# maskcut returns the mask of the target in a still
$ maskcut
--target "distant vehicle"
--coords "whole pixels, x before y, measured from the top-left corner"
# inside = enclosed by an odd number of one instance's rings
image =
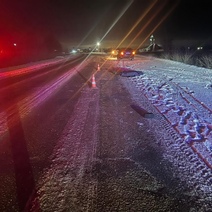
[[[117,55],[117,59],[130,58],[128,59],[133,60],[135,55],[135,51],[133,49],[129,48],[123,48],[119,50]]]

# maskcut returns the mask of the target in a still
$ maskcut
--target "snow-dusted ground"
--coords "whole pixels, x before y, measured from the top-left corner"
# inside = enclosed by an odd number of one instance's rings
[[[210,207],[207,203],[212,201],[212,189],[211,191],[212,179],[211,171],[212,165],[212,87],[212,70],[183,64],[177,62],[147,57],[136,57],[134,61],[130,61],[124,60],[119,62],[106,60],[105,63],[100,64],[102,72],[105,64],[109,63],[108,67],[113,66],[130,70],[135,70],[143,73],[139,76],[126,78],[120,76],[120,80],[137,104],[155,115],[153,119],[149,121],[149,126],[155,129],[149,129],[161,141],[156,141],[164,147],[164,157],[174,164],[176,171],[189,188],[186,195],[193,198],[195,203],[198,203],[200,209],[190,207],[190,211],[210,211]],[[91,211],[95,206],[98,192],[103,192],[97,190],[99,181],[93,175],[92,170],[98,162],[96,154],[99,137],[99,115],[100,110],[99,102],[101,92],[97,81],[97,89],[91,90],[86,87],[82,90],[82,95],[75,107],[74,115],[67,124],[61,137],[51,157],[52,163],[51,167],[45,171],[37,184],[36,193],[29,203],[30,207],[30,211],[60,211]],[[161,186],[155,179],[154,184],[146,184],[146,189],[157,193]],[[108,141],[108,146],[112,145],[111,149],[115,149],[112,144],[118,144],[120,134],[118,133],[114,136],[117,140],[112,142]],[[114,94],[114,99],[120,97],[115,95],[117,91],[108,89],[108,93]],[[170,140],[170,136],[160,135],[165,132],[169,132],[175,138]],[[128,106],[122,106],[126,109],[125,116],[133,112],[128,110]],[[137,122],[138,126],[142,128],[145,124],[145,122]],[[120,187],[115,183],[114,192],[119,191]],[[108,78],[102,78],[102,82],[105,83],[114,76]],[[130,158],[124,158],[126,164],[132,161]],[[125,124],[126,117],[120,120],[120,124]],[[131,146],[134,138],[128,138]],[[129,170],[125,175],[133,176]],[[150,179],[150,174],[145,171],[147,178]],[[116,160],[122,159],[118,154]],[[101,114],[108,116],[103,110]],[[107,104],[100,109],[107,108]],[[125,204],[122,200],[119,205]],[[161,126],[158,125],[161,118]],[[161,127],[167,128],[164,131]],[[106,123],[109,127],[111,123]],[[114,211],[111,207],[109,211]]]
[[[133,83],[137,89],[134,93],[140,91],[145,94],[146,97],[167,120],[181,136],[184,142],[191,146],[191,148],[199,154],[199,156],[203,158],[208,166],[212,169],[212,92],[212,70],[184,64],[177,62],[167,60],[151,58],[147,58],[143,57],[139,63],[131,63],[126,61],[118,63],[118,67],[126,68],[143,72],[143,75],[131,78],[131,83]]]
[[[99,108],[97,99],[99,98],[99,93],[96,89],[92,91],[88,88],[83,91],[82,97],[77,104],[74,112],[75,116],[72,117],[67,124],[61,137],[52,155],[52,164],[50,168],[44,172],[44,174],[38,183],[37,197],[33,199],[31,211],[39,211],[40,208],[43,211],[53,211],[57,212],[62,211],[82,211],[83,207],[87,211],[93,207],[93,201],[95,200],[96,190],[96,181],[89,174],[85,176],[85,171],[90,172],[92,164],[95,159],[97,141],[98,143],[97,132],[98,115]],[[81,198],[78,197],[80,193]]]
[[[189,188],[186,195],[190,196],[197,199],[195,204],[199,205],[198,209],[191,206],[189,211],[210,211],[210,207],[203,201],[211,202],[212,198],[212,192],[211,188],[212,180],[211,172],[212,160],[212,135],[211,131],[212,127],[212,104],[210,100],[212,93],[212,81],[211,70],[187,65],[181,63],[153,58],[148,58],[142,57],[133,61],[109,61],[108,67],[114,66],[126,70],[134,70],[143,72],[140,76],[125,78],[120,77],[122,83],[131,95],[133,100],[140,106],[153,113],[157,110],[157,113],[149,123],[153,129],[149,130],[161,141],[157,141],[164,147],[164,158],[168,159],[174,166],[181,179]],[[99,99],[100,97],[98,88],[92,92],[85,88],[82,96],[75,108],[75,116],[71,117],[52,156],[52,166],[44,174],[40,180],[38,186],[37,196],[32,203],[33,207],[32,212],[41,207],[44,211],[92,211],[95,207],[95,203],[98,193],[97,188],[100,187],[97,179],[93,178],[91,170],[93,165],[97,159],[96,153],[97,149],[99,134],[97,134],[99,127],[98,119],[99,113]],[[124,139],[119,137],[121,132],[113,136],[118,140],[112,141],[108,141],[107,145],[111,145],[111,149],[115,149],[112,144],[118,145],[119,139]],[[106,83],[109,78],[101,77],[97,83],[97,87],[101,80]],[[126,164],[130,158],[123,158],[118,156],[115,160],[126,160]],[[107,91],[112,95],[118,91],[107,88]],[[159,184],[153,186],[153,191],[157,191]],[[142,122],[138,122],[139,128],[146,124]],[[170,135],[159,135],[165,132],[170,132]],[[109,210],[114,211],[110,206],[104,205]],[[100,112],[106,116],[105,111]],[[124,119],[119,121],[124,124]],[[118,185],[113,186],[118,186],[116,192],[120,189]],[[161,126],[158,125],[161,118]],[[132,142],[134,138],[128,138]],[[126,111],[126,114],[133,111]],[[103,105],[102,109],[108,105]],[[150,111],[153,106],[154,111]],[[110,126],[110,122],[105,124]],[[124,207],[122,211],[127,211]],[[149,185],[146,187],[151,190]],[[151,103],[151,107],[147,106]]]

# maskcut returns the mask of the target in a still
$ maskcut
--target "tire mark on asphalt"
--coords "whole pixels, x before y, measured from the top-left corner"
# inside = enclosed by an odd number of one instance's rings
[[[91,170],[92,163],[95,159],[98,127],[97,125],[98,113],[98,90],[93,90],[86,88],[82,91],[82,95],[75,107],[74,113],[75,115],[71,117],[64,130],[60,140],[59,140],[51,157],[52,163],[50,168],[45,171],[38,184],[38,195],[34,200],[34,202],[39,202],[41,209],[45,211],[62,211],[66,210],[77,211],[92,211],[95,197],[97,184],[95,180],[90,178],[92,177],[86,175],[87,170]],[[34,206],[39,204],[34,204]]]

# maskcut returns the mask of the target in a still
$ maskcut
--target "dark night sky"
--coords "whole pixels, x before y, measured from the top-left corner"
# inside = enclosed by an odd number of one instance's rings
[[[38,39],[48,35],[55,36],[61,43],[71,46],[95,45],[98,40],[104,46],[118,45],[120,42],[124,45],[133,45],[138,46],[149,40],[149,35],[154,34],[156,39],[160,41],[167,39],[197,40],[199,39],[207,41],[211,39],[212,31],[211,22],[211,16],[212,0],[143,0],[51,0],[0,0],[0,42],[7,37],[16,40],[27,39],[35,37]],[[143,19],[141,18],[149,8],[149,11]]]

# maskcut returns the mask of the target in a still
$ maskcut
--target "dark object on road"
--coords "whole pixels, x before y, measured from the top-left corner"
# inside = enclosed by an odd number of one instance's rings
[[[129,48],[122,48],[124,49],[120,49],[117,53],[117,59],[129,58],[129,59],[133,60],[134,59],[135,51],[133,49]]]
[[[126,70],[128,71],[122,71],[120,72],[120,76],[125,77],[132,77],[139,76],[143,74],[143,72],[131,70]]]
[[[133,109],[138,113],[145,118],[154,118],[154,114],[150,112],[149,112],[142,108],[136,105],[131,105],[132,109]]]
[[[126,68],[120,67],[114,67],[108,70],[110,71],[110,72],[116,75],[119,75],[123,77],[133,77],[143,75],[143,72],[142,71],[138,71],[132,70]]]

